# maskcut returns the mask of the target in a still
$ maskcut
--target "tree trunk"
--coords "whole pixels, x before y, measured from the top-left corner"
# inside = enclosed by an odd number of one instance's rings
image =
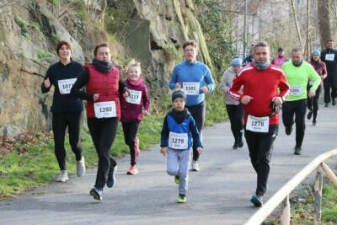
[[[317,6],[318,12],[318,25],[320,33],[320,41],[322,49],[324,49],[326,45],[327,41],[332,39],[331,35],[330,16],[329,1],[325,0],[318,0],[318,8]]]
[[[295,4],[294,0],[291,0],[291,5],[293,12],[294,20],[297,33],[298,38],[300,45],[301,48],[303,48],[303,44],[299,25],[297,18],[297,14],[296,11]]]

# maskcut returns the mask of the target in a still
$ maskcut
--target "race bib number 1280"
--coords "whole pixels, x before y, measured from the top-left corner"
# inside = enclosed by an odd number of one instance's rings
[[[116,105],[114,101],[109,101],[107,102],[100,102],[94,103],[94,109],[96,118],[109,118],[116,117]]]

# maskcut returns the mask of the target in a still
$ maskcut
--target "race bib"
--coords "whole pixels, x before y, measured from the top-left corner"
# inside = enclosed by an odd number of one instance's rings
[[[246,129],[250,131],[264,133],[268,133],[269,131],[269,118],[268,116],[264,117],[256,117],[249,115],[248,114],[247,126],[246,124]]]
[[[126,99],[126,103],[127,102],[131,104],[134,104],[139,105],[141,102],[142,95],[142,91],[140,91],[132,90],[128,89],[129,93],[129,95]]]
[[[100,102],[94,103],[94,109],[96,118],[109,118],[116,117],[116,105],[114,101],[109,101],[107,102]]]
[[[175,149],[179,149],[183,150],[184,149],[188,149],[188,134],[186,133],[178,133],[170,132],[169,135],[169,148]]]
[[[293,96],[302,96],[303,90],[303,88],[300,84],[299,86],[290,86],[290,95]]]
[[[199,95],[200,91],[200,83],[198,82],[183,82],[183,88],[186,92],[187,95]]]
[[[70,94],[71,89],[74,83],[76,82],[77,78],[74,78],[70,79],[58,80],[58,85],[60,93],[60,94],[64,95],[65,94]]]
[[[335,54],[326,54],[325,56],[325,60],[328,61],[334,61],[335,57]]]

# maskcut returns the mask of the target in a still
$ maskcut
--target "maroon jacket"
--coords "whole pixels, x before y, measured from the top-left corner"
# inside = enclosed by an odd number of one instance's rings
[[[111,71],[107,73],[103,73],[96,70],[92,64],[85,64],[84,68],[89,70],[89,81],[86,86],[86,91],[89,93],[99,93],[99,98],[96,102],[114,101],[116,106],[116,117],[120,118],[120,113],[119,88],[119,71],[115,66]],[[86,106],[86,112],[88,118],[94,118],[96,117],[94,109],[94,102],[91,101],[87,101]]]
[[[322,79],[321,80],[321,85],[323,85],[323,79],[322,77],[326,75],[327,75],[327,70],[326,65],[323,61],[319,59],[318,61],[313,61],[315,60],[311,59],[310,63],[314,68],[318,74],[319,74]],[[308,84],[309,88],[311,86],[310,83]]]
[[[129,94],[128,98],[125,98],[121,97],[121,121],[124,122],[131,122],[136,120],[141,121],[142,119],[142,112],[143,106],[146,111],[149,111],[150,103],[147,87],[142,81],[142,78],[140,78],[135,82],[133,82],[128,79],[125,82],[126,88],[128,89],[129,93]]]

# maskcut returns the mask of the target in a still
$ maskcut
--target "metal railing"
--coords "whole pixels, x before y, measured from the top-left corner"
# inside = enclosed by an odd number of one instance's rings
[[[328,152],[322,154],[317,157],[306,166],[289,181],[276,193],[244,224],[247,225],[258,225],[264,222],[265,219],[283,202],[283,209],[281,214],[280,219],[282,225],[290,225],[291,218],[290,213],[290,207],[289,196],[294,189],[300,184],[315,170],[317,170],[315,179],[314,184],[314,209],[315,207],[314,224],[317,225],[321,225],[321,203],[322,199],[323,177],[323,171],[332,183],[333,182],[337,188],[337,178],[333,171],[331,170],[325,162],[329,159],[337,156],[337,148]]]

